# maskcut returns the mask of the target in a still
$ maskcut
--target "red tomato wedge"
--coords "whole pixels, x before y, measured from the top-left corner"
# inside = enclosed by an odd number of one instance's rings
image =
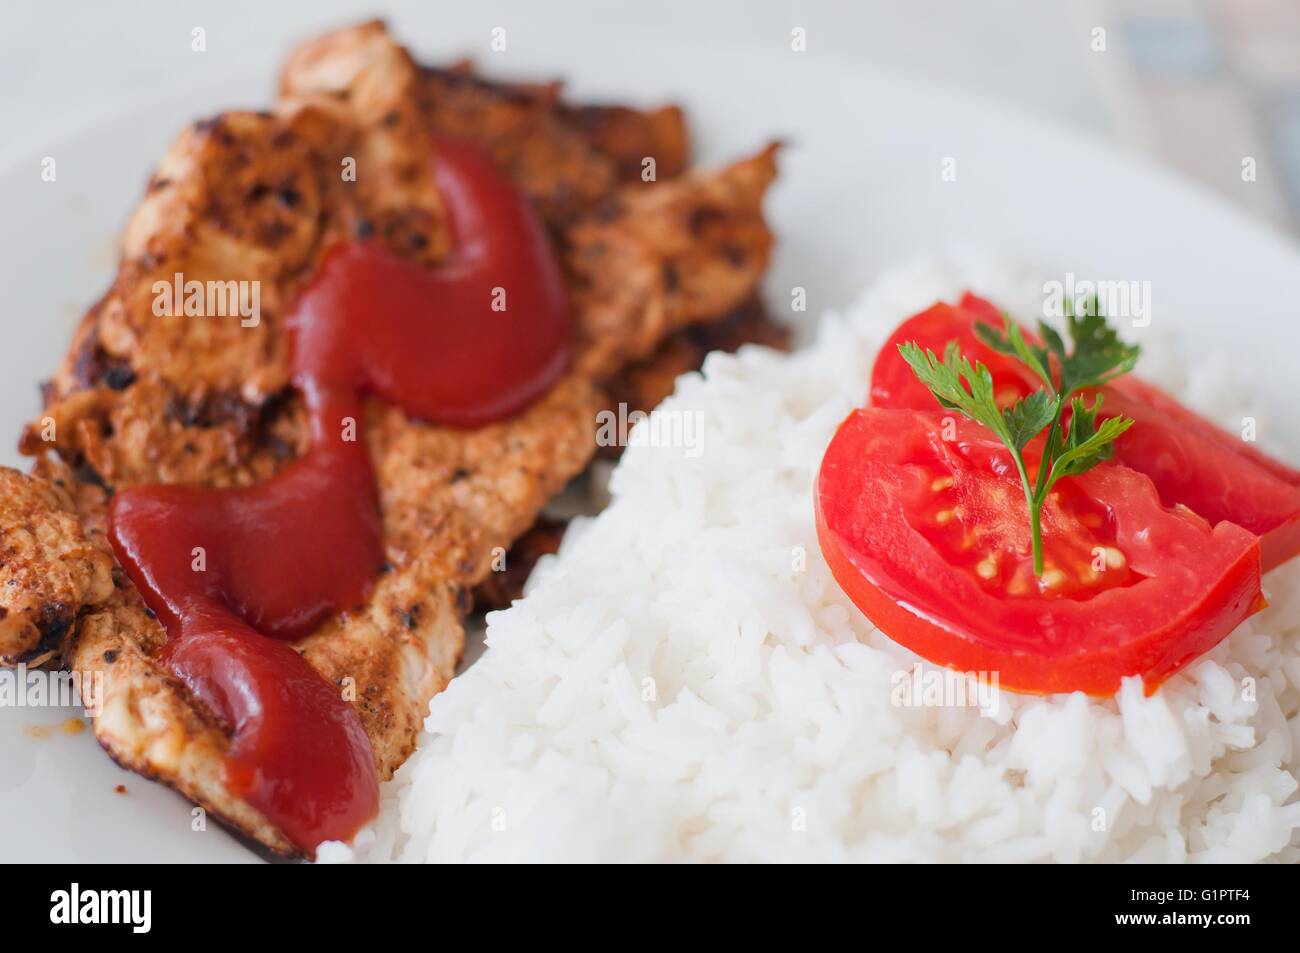
[[[823,459],[815,491],[818,540],[836,580],[857,606],[887,635],[932,662],[966,671],[996,671],[1002,686],[1023,692],[1113,694],[1125,675],[1142,675],[1148,691],[1216,644],[1261,606],[1259,539],[1227,521],[1213,527],[1193,512],[1163,506],[1149,477],[1113,462],[1060,482],[1043,509],[1046,569],[1040,580],[1032,572],[1027,505],[1008,451],[984,427],[943,411],[856,410],[840,426]]]
[[[1104,397],[1102,416],[1127,415],[1136,422],[1116,443],[1116,461],[1150,476],[1165,506],[1184,505],[1214,524],[1228,520],[1261,537],[1262,564],[1265,572],[1300,553],[1300,473],[1220,428],[1131,374],[1100,388]],[[988,301],[967,293],[957,307],[940,303],[902,323],[878,355],[872,376],[871,403],[875,407],[929,410],[938,405],[898,353],[897,345],[911,340],[941,355],[947,342],[956,338],[966,356],[986,364],[993,376],[999,403],[1008,404],[1042,385],[1021,363],[987,347],[973,334],[976,320],[1001,326],[1002,313]]]

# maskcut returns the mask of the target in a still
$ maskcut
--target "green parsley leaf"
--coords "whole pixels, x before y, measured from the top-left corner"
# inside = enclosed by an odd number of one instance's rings
[[[1062,477],[1078,475],[1090,469],[1098,463],[1111,458],[1114,452],[1114,441],[1135,423],[1131,418],[1117,417],[1106,419],[1099,424],[1095,420],[1103,399],[1099,393],[1090,409],[1086,405],[1084,398],[1076,397],[1071,400],[1071,421],[1060,454],[1053,459],[1047,484],[1048,489]]]
[[[1056,401],[1046,390],[1039,390],[1029,394],[1011,407],[1001,411],[1010,437],[1010,445],[1017,451],[1022,450],[1039,433],[1055,419],[1057,410]]]
[[[983,363],[972,364],[961,352],[957,341],[953,340],[946,345],[944,358],[941,362],[932,351],[922,349],[912,341],[899,346],[900,352],[917,376],[945,408],[959,410],[966,416],[994,431],[1005,443],[1012,439],[1002,414],[994,399],[992,376]]]
[[[899,346],[900,354],[944,408],[956,410],[991,430],[1010,451],[1021,479],[1029,509],[1035,574],[1043,574],[1042,508],[1052,487],[1062,478],[1081,474],[1114,455],[1114,441],[1134,424],[1131,418],[1113,417],[1097,422],[1102,400],[1099,393],[1090,407],[1078,391],[1095,388],[1133,369],[1140,353],[1139,346],[1126,344],[1108,324],[1093,298],[1078,316],[1069,305],[1066,314],[1070,349],[1057,331],[1040,320],[1037,328],[1043,344],[1027,341],[1021,328],[1005,314],[1002,329],[978,321],[974,334],[993,350],[1021,361],[1045,385],[1004,409],[997,406],[991,372],[981,363],[968,360],[956,339],[947,343],[942,360],[912,341]],[[1046,429],[1037,479],[1031,484],[1022,451]],[[1067,406],[1071,412],[1068,427],[1063,420]]]
[[[1004,326],[1000,331],[991,325],[984,322],[977,322],[973,332],[983,343],[997,351],[1020,360],[1044,381],[1049,390],[1055,390],[1047,348],[1027,343],[1019,325],[1013,322],[1008,315],[1004,314]]]
[[[1098,387],[1110,380],[1133,370],[1140,354],[1140,347],[1123,342],[1101,312],[1094,298],[1083,306],[1083,315],[1075,315],[1073,307],[1067,308],[1067,332],[1073,346],[1070,353],[1057,353],[1061,379],[1060,392],[1067,395],[1082,389]]]

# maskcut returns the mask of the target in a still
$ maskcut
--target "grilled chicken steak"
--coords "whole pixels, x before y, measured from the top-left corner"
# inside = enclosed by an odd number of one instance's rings
[[[292,53],[274,111],[226,113],[187,128],[159,165],[126,229],[117,280],[82,320],[67,358],[45,389],[45,414],[24,433],[22,449],[37,458],[32,476],[1,472],[0,662],[61,662],[73,670],[104,672],[104,705],[93,726],[97,739],[118,764],[165,783],[274,850],[292,855],[297,849],[264,816],[226,790],[222,767],[231,731],[155,659],[166,633],[112,558],[105,536],[106,502],[116,489],[155,482],[243,487],[272,475],[308,445],[302,403],[290,385],[286,316],[327,246],[365,236],[413,260],[437,264],[452,246],[444,204],[432,181],[432,135],[453,134],[481,145],[542,213],[566,272],[577,346],[571,371],[544,397],[514,419],[468,431],[427,425],[375,400],[367,403],[363,427],[377,478],[387,563],[367,602],[331,618],[295,648],[328,681],[356,680],[354,702],[384,780],[410,755],[431,697],[448,683],[460,654],[471,589],[488,575],[494,553],[530,529],[544,503],[591,460],[596,412],[606,404],[605,386],[629,364],[645,360],[677,329],[718,320],[753,296],[773,240],[761,216],[761,199],[775,174],[773,146],[716,173],[686,173],[686,136],[678,111],[567,106],[555,84],[498,84],[479,78],[463,65],[443,70],[422,68],[374,21],[313,40]],[[260,281],[260,322],[244,327],[237,318],[155,316],[153,285],[180,272],[187,280]],[[641,156],[656,158],[657,181],[643,182]]]

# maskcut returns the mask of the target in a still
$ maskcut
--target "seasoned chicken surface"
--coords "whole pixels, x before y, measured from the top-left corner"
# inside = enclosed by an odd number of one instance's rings
[[[573,368],[544,398],[513,419],[470,431],[430,426],[371,400],[362,425],[378,480],[387,563],[366,604],[338,614],[295,647],[329,681],[356,680],[355,706],[372,744],[378,775],[385,779],[411,753],[430,698],[449,681],[461,650],[470,589],[489,573],[493,557],[532,526],[543,504],[588,463],[605,384],[627,363],[648,357],[674,329],[717,320],[751,297],[767,262],[772,240],[761,216],[762,195],[775,174],[773,148],[716,173],[682,173],[687,147],[679,113],[565,106],[555,86],[492,85],[464,69],[423,70],[374,22],[308,42],[289,58],[278,107],[271,113],[228,113],[187,128],[159,165],[126,231],[118,278],[82,321],[67,358],[46,388],[45,421],[27,428],[21,447],[38,458],[32,478],[6,474],[0,522],[8,546],[0,589],[0,651],[8,661],[59,654],[70,668],[105,672],[103,712],[95,719],[95,736],[118,763],[169,785],[276,851],[295,849],[265,818],[226,791],[221,774],[230,731],[155,659],[167,635],[121,571],[114,572],[104,539],[106,503],[115,489],[158,482],[234,487],[266,479],[307,447],[302,402],[290,385],[286,316],[325,250],[334,243],[367,236],[412,259],[433,264],[448,254],[452,241],[442,199],[432,182],[433,133],[452,133],[480,143],[535,203],[551,230],[567,273],[577,346]],[[260,281],[260,322],[245,327],[237,317],[168,317],[153,314],[154,284],[180,273],[188,280]],[[645,148],[661,149],[659,181],[644,182],[628,157]]]
[[[114,594],[113,557],[101,533],[86,530],[78,519],[71,499],[60,486],[30,479],[9,468],[0,468],[0,664],[40,666],[56,654],[81,611],[104,603]]]

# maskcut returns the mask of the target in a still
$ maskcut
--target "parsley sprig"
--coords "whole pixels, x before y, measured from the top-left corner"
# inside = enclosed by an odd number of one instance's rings
[[[1131,418],[1116,416],[1097,422],[1103,395],[1097,394],[1090,407],[1079,391],[1095,388],[1134,369],[1141,348],[1121,341],[1092,298],[1084,302],[1079,315],[1067,302],[1066,329],[1071,347],[1051,325],[1038,321],[1041,344],[1026,339],[1019,325],[1004,314],[1002,328],[978,321],[974,332],[984,344],[1025,364],[1045,385],[1006,408],[997,406],[991,372],[980,362],[971,362],[961,351],[957,340],[948,341],[942,359],[912,341],[898,346],[902,356],[943,407],[958,411],[991,430],[1010,451],[1020,476],[1029,507],[1035,575],[1043,574],[1042,508],[1052,488],[1060,479],[1081,474],[1114,455],[1114,441],[1134,423]],[[1047,433],[1037,474],[1031,480],[1022,452],[1046,427]],[[1068,427],[1063,421],[1067,409],[1071,412]]]

